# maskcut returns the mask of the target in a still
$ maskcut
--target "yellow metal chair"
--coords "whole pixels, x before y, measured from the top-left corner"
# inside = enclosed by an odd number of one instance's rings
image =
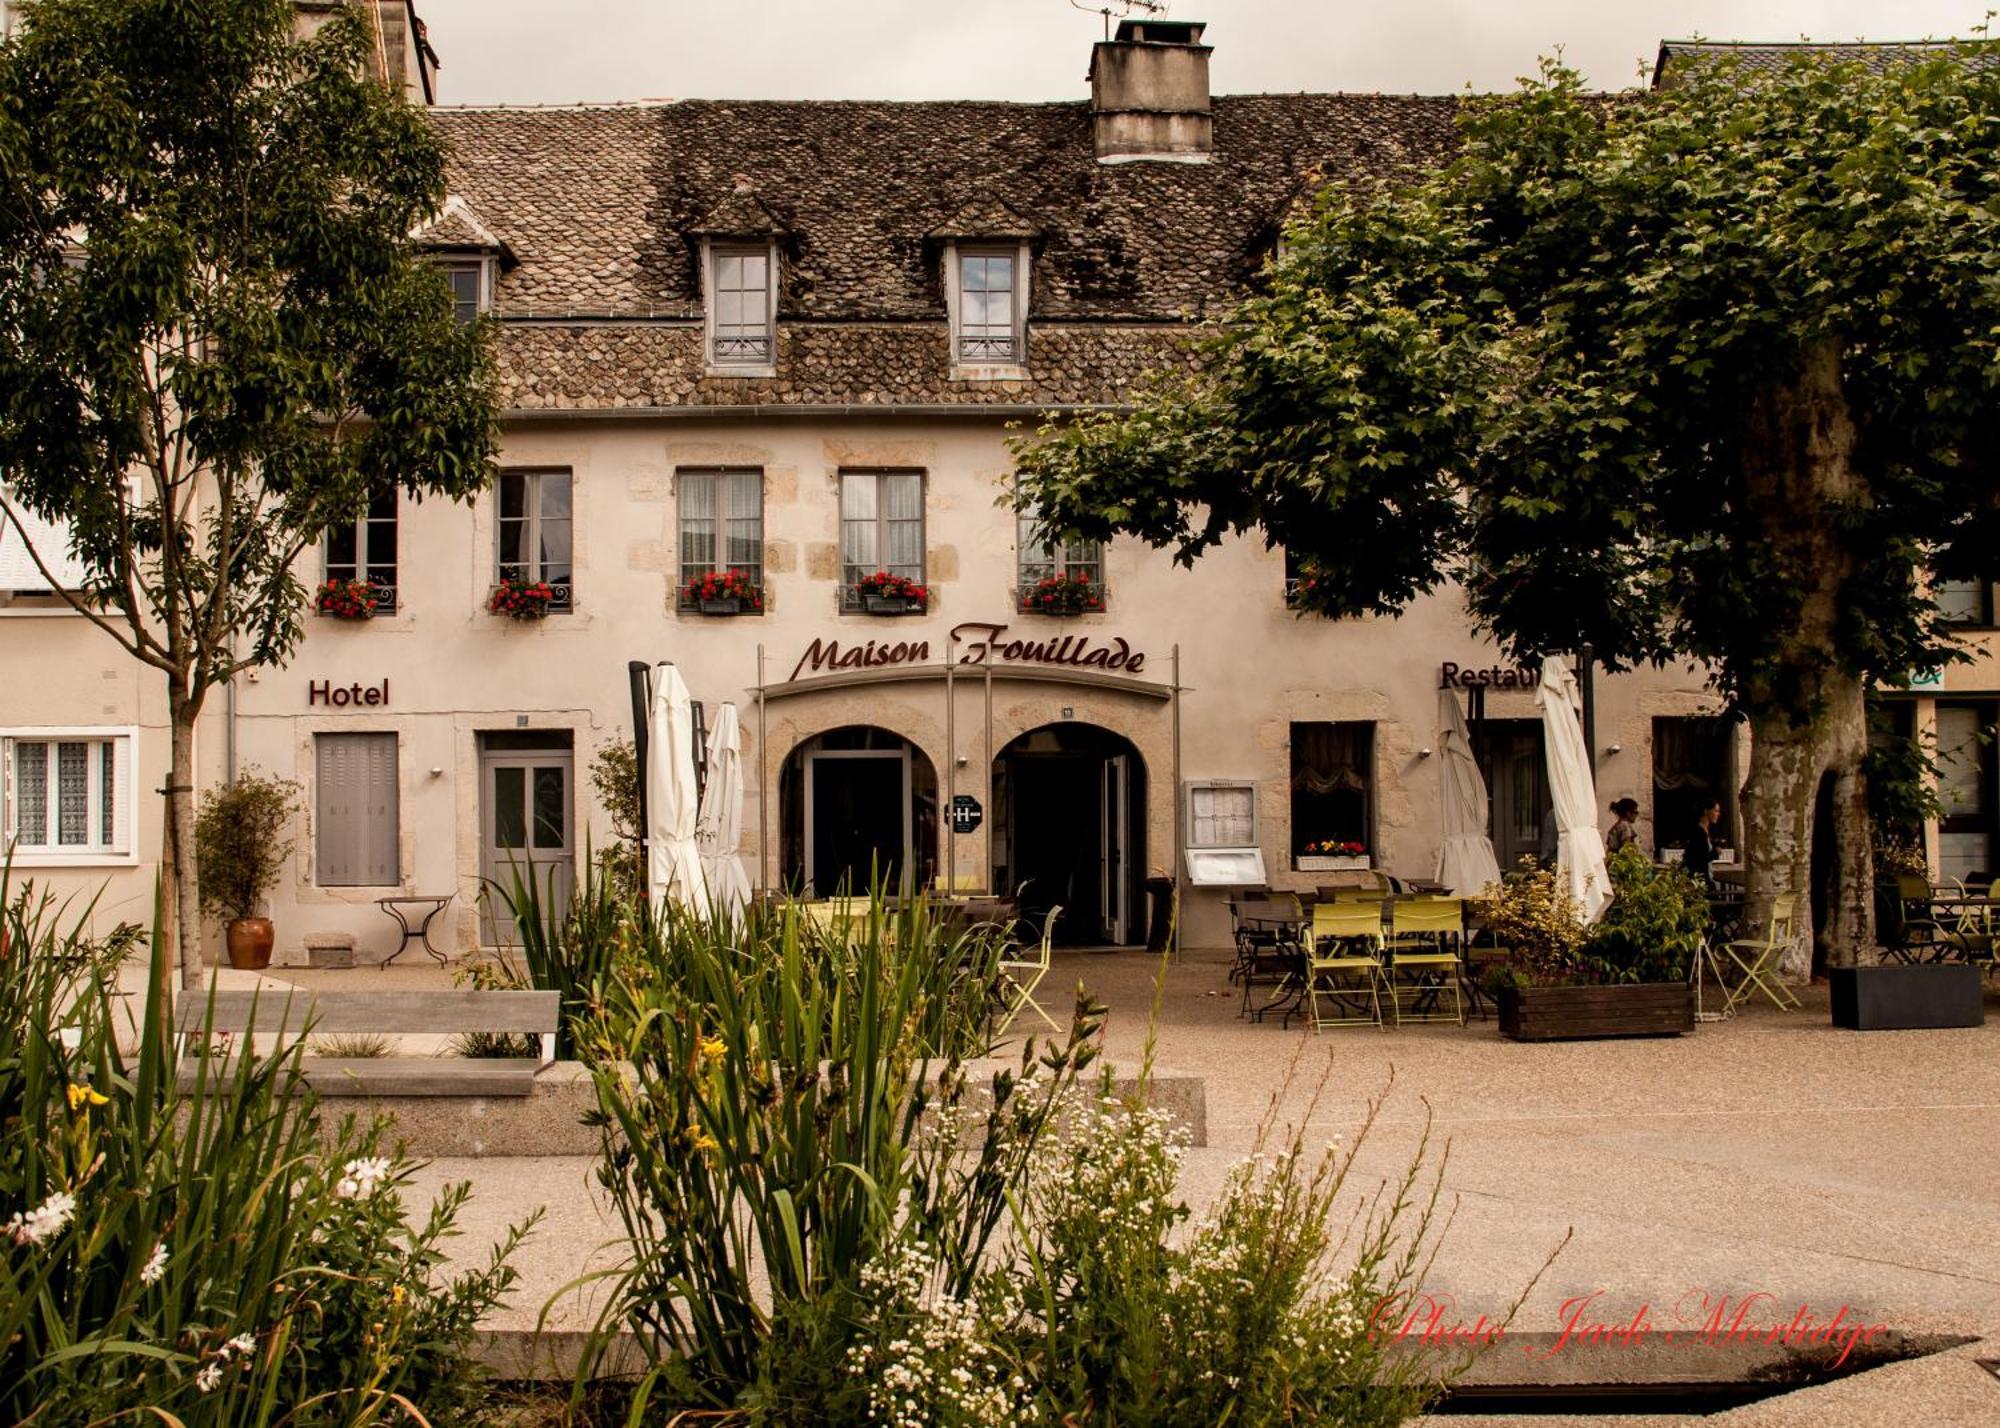
[[[995,1038],[1003,1036],[1019,1013],[1025,1008],[1032,1009],[1059,1037],[1066,1030],[1034,999],[1034,993],[1051,968],[1053,928],[1062,910],[1058,905],[1050,909],[1045,919],[1038,951],[1030,957],[1013,959],[1003,958],[999,964],[1003,977],[1004,994],[1009,1000],[994,1033]]]
[[[1390,960],[1387,975],[1395,1021],[1464,1023],[1462,950],[1464,939],[1464,909],[1461,900],[1430,895],[1398,900],[1391,905]],[[1444,1004],[1448,995],[1451,1006],[1448,1012]],[[1431,1003],[1431,1010],[1422,1010],[1426,1002]]]
[[[1306,951],[1308,1016],[1315,1031],[1334,1026],[1359,1025],[1383,1026],[1380,991],[1383,972],[1381,907],[1379,902],[1351,902],[1317,903],[1312,910],[1311,935]],[[1365,1001],[1369,1014],[1327,1015],[1321,1011],[1322,996],[1342,1012]]]
[[[1782,957],[1795,941],[1794,924],[1798,899],[1796,893],[1774,897],[1771,916],[1765,936],[1761,939],[1741,938],[1728,941],[1724,949],[1741,974],[1736,986],[1729,990],[1725,1013],[1731,1013],[1756,990],[1760,990],[1782,1011],[1799,1009],[1802,1004],[1797,996],[1782,984],[1774,980]]]

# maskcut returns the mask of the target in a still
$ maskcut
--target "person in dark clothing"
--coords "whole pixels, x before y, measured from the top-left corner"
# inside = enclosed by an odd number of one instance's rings
[[[1698,816],[1695,828],[1686,841],[1681,864],[1692,874],[1708,881],[1715,856],[1714,832],[1721,816],[1720,800],[1710,800],[1703,807]]]
[[[1605,835],[1604,841],[1607,854],[1615,853],[1625,847],[1636,842],[1638,837],[1635,822],[1640,806],[1637,801],[1629,797],[1621,797],[1610,805],[1615,821]]]

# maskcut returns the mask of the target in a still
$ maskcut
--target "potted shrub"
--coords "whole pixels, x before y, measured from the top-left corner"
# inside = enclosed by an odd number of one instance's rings
[[[1104,607],[1104,587],[1080,570],[1067,575],[1056,574],[1046,577],[1021,591],[1020,609],[1025,612],[1056,616],[1063,616],[1102,611]]]
[[[1293,861],[1298,871],[1346,871],[1367,870],[1372,864],[1364,844],[1354,840],[1325,839],[1305,842]]]
[[[905,577],[885,571],[876,571],[857,580],[852,587],[864,610],[876,614],[898,614],[921,613],[927,608],[928,588]]]
[[[1498,1003],[1500,1031],[1516,1041],[1680,1034],[1694,1027],[1689,965],[1709,925],[1709,907],[1704,886],[1678,867],[1655,868],[1635,846],[1628,846],[1608,859],[1615,900],[1596,925],[1585,927],[1577,906],[1553,870],[1527,865],[1507,877],[1492,899],[1487,925],[1508,956],[1486,973]]]
[[[247,770],[234,781],[205,795],[195,826],[198,885],[203,911],[225,918],[225,944],[232,967],[258,970],[269,965],[275,934],[271,920],[256,913],[292,848],[291,821],[299,810],[300,785],[292,781],[269,778]]]
[[[545,617],[554,601],[554,591],[547,582],[527,582],[509,577],[502,579],[489,596],[487,607],[490,613],[507,616],[517,620],[536,620]]]
[[[331,580],[320,585],[315,595],[315,610],[320,615],[342,620],[364,620],[370,618],[384,605],[393,603],[393,595],[387,588],[365,579]]]
[[[681,589],[682,603],[706,615],[735,615],[743,613],[762,613],[764,597],[763,588],[742,570],[731,569],[718,572],[713,571],[691,577]]]

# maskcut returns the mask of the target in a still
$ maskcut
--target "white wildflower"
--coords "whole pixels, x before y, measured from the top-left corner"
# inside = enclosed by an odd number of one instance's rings
[[[258,1342],[253,1334],[238,1334],[226,1342],[221,1352],[225,1356],[231,1352],[246,1356],[254,1354]]]
[[[351,1159],[344,1168],[343,1177],[334,1188],[340,1198],[360,1198],[370,1194],[390,1175],[391,1163],[386,1157]]]
[[[199,1390],[204,1393],[210,1392],[220,1385],[223,1375],[220,1362],[210,1362],[197,1373],[195,1381]]]
[[[140,1271],[139,1277],[143,1285],[153,1285],[163,1277],[168,1259],[166,1246],[162,1243],[157,1245]]]
[[[74,1197],[66,1192],[58,1192],[47,1199],[39,1206],[23,1215],[17,1212],[6,1224],[5,1230],[19,1245],[39,1245],[59,1235],[74,1216],[76,1204]]]

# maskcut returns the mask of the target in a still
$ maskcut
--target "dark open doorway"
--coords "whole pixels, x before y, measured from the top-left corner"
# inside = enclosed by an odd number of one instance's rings
[[[1512,871],[1523,857],[1539,856],[1544,822],[1551,806],[1547,780],[1543,727],[1539,719],[1482,719],[1471,724],[1473,750],[1489,789],[1490,832],[1497,861],[1503,873]]]
[[[1143,892],[1146,791],[1144,762],[1129,740],[1100,726],[1065,721],[1033,730],[1013,740],[996,756],[993,771],[993,854],[995,888],[1019,897],[1022,914],[1038,923],[1054,905],[1064,909],[1056,929],[1056,940],[1071,945],[1129,945],[1145,941]]]
[[[915,745],[886,729],[852,725],[820,735],[792,749],[780,771],[781,865],[785,886],[805,895],[866,894],[877,879],[893,894],[928,885],[935,871],[938,824],[937,782],[931,762]]]

